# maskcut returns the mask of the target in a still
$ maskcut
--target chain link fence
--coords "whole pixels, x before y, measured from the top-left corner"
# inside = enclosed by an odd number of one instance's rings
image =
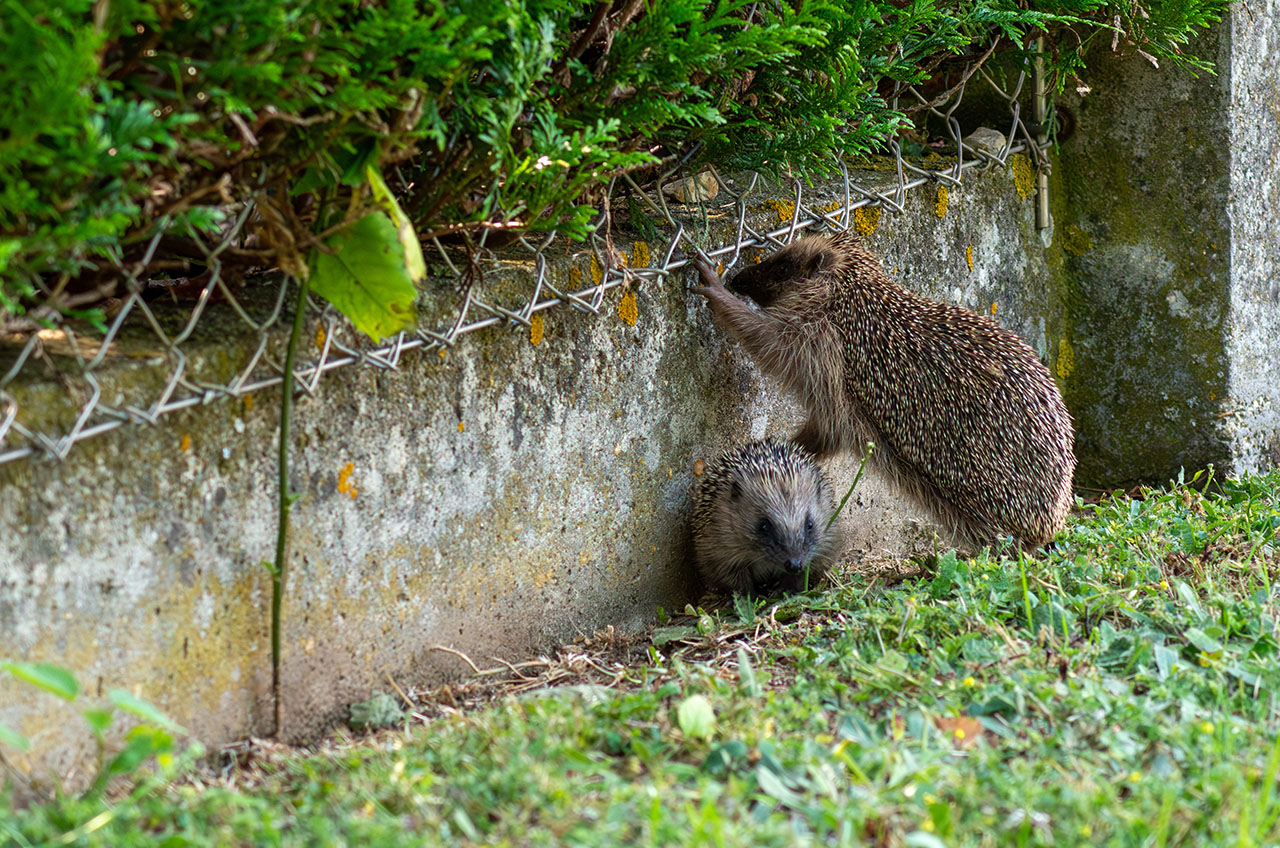
[[[313,296],[306,307],[320,329],[315,336],[319,355],[295,368],[296,385],[307,394],[315,392],[326,373],[358,364],[394,371],[405,353],[441,351],[472,332],[501,325],[531,329],[545,310],[567,307],[598,315],[610,289],[658,281],[683,268],[698,251],[732,268],[746,248],[783,245],[804,230],[849,229],[857,209],[871,206],[902,214],[907,192],[925,185],[958,187],[969,169],[993,163],[1004,167],[1015,154],[1025,153],[1039,175],[1042,208],[1047,170],[1041,99],[1037,98],[1037,122],[1023,121],[1019,99],[1029,74],[1023,72],[1010,85],[996,81],[978,61],[964,70],[955,86],[930,98],[908,85],[895,92],[896,105],[908,113],[926,112],[941,123],[949,143],[945,166],[912,164],[897,140],[890,141],[892,183],[852,177],[846,165],[839,162],[843,199],[814,201],[797,179],[789,201],[776,201],[774,208],[789,211],[790,221],[770,231],[751,226],[750,204],[763,199],[758,174],[727,179],[712,168],[693,175],[679,162],[646,191],[625,174],[612,180],[597,213],[593,235],[577,252],[590,256],[590,279],[571,274],[557,286],[548,257],[558,238],[553,232],[536,241],[524,236],[498,253],[486,247],[486,229],[473,256],[454,255],[437,239],[423,245],[455,279],[456,299],[443,318],[379,345],[360,345],[346,321],[333,307]],[[161,259],[164,231],[160,227],[137,264],[115,263],[127,294],[108,305],[107,333],[86,336],[67,326],[0,337],[0,465],[30,458],[65,459],[77,444],[127,425],[157,424],[174,412],[271,389],[283,382],[283,336],[287,334],[286,295],[292,282],[282,274],[274,285],[237,286],[223,272],[219,256],[238,239],[254,207],[241,207],[216,244],[200,243],[204,273],[194,278],[160,283],[147,277]],[[651,213],[666,249],[622,263],[613,246],[612,207],[625,196]],[[967,90],[983,84],[1009,107],[1006,129],[967,136],[956,115]],[[694,241],[714,187],[720,208],[736,216],[735,239],[712,248]],[[526,273],[532,260],[533,292],[500,305],[476,281],[517,267]],[[230,354],[213,357],[195,342],[205,332],[214,334]],[[113,368],[144,372],[125,380],[113,379]],[[664,186],[673,186],[685,202],[668,199]]]

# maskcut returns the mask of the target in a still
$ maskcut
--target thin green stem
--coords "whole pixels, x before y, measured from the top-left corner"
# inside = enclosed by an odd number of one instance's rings
[[[874,443],[868,442],[857,472],[851,485],[846,493],[841,500],[837,508],[827,523],[827,529],[831,526],[842,511],[862,477],[868,461],[874,449]]]
[[[290,421],[293,402],[294,380],[294,368],[297,345],[303,327],[309,282],[304,278],[300,283],[292,330],[287,345],[282,386],[279,438],[279,516],[276,552],[274,566],[270,569],[272,577],[271,626],[272,678],[274,706],[274,731],[278,735],[282,725],[280,671],[281,615],[286,576],[286,559],[290,512],[295,497],[290,491],[289,474]]]

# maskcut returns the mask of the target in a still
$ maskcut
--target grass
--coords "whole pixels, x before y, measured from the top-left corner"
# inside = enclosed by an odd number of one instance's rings
[[[0,836],[15,844],[158,845],[409,845],[413,844],[644,845],[1262,845],[1280,842],[1276,575],[1280,473],[1214,484],[1211,496],[1184,485],[1086,505],[1050,554],[1032,560],[988,554],[967,561],[950,553],[891,573],[846,573],[829,589],[772,603],[740,601],[721,610],[676,617],[638,639],[603,632],[552,657],[488,670],[465,684],[415,694],[409,726],[304,752],[245,745],[227,774],[210,767],[117,800],[63,798],[21,811],[0,810]]]

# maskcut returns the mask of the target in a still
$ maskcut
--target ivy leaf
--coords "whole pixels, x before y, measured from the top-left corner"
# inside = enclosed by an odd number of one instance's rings
[[[74,699],[78,693],[78,684],[71,672],[64,668],[55,665],[43,663],[29,663],[6,661],[0,667],[22,680],[68,701]]]
[[[367,215],[328,243],[336,252],[331,254],[315,251],[312,260],[310,286],[353,322],[356,328],[376,341],[412,326],[416,319],[414,306],[416,290],[405,262],[405,252],[395,225],[387,215],[379,212]]]

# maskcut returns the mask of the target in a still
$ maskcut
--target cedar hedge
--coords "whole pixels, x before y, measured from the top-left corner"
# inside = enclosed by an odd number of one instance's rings
[[[837,155],[868,153],[909,122],[885,100],[895,81],[921,82],[999,40],[1008,67],[1016,67],[1034,34],[1051,36],[1050,68],[1058,89],[1080,65],[1089,42],[1099,40],[1201,70],[1206,64],[1181,52],[1191,32],[1219,18],[1226,0],[991,0],[296,0],[0,0],[0,250],[0,329],[56,320],[69,313],[102,321],[92,306],[120,286],[116,262],[152,276],[195,277],[204,269],[206,246],[222,240],[235,212],[252,199],[256,210],[219,258],[232,277],[272,267],[304,274],[318,247],[375,207],[370,184],[384,176],[418,233],[465,241],[500,223],[582,237],[601,186],[622,169],[651,180],[660,161],[688,153],[727,168],[810,174],[831,168]],[[161,244],[143,268],[144,251],[161,229]]]

